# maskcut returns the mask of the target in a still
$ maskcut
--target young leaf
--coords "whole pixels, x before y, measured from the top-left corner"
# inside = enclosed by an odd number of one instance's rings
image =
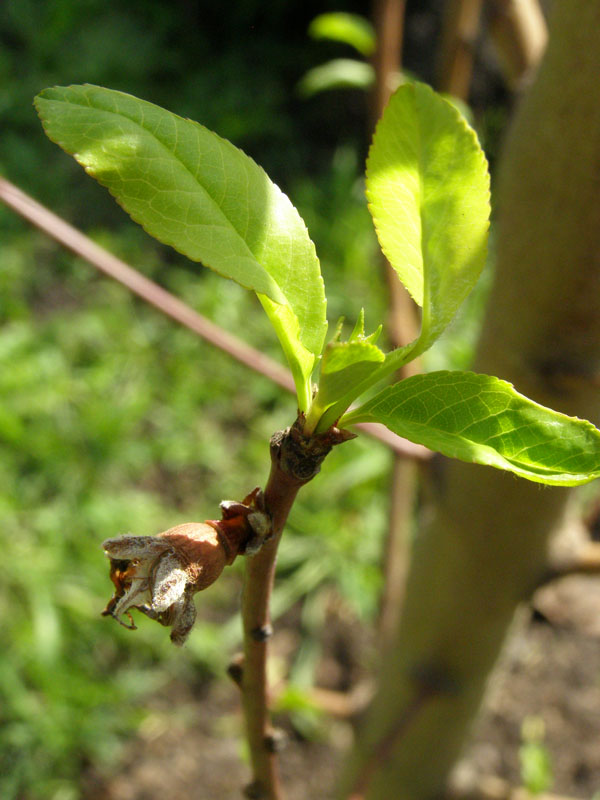
[[[296,381],[300,406],[306,408],[310,399],[309,378],[323,345],[326,327],[324,289],[316,253],[303,222],[293,205],[255,162],[236,147],[199,124],[121,92],[87,85],[49,88],[37,96],[35,103],[48,137],[74,156],[86,171],[107,187],[124,209],[152,235],[192,259],[257,292],[279,336]]]
[[[350,335],[348,340],[349,342],[360,341],[364,341],[373,345],[377,342],[382,332],[383,326],[381,323],[376,330],[368,336],[365,336],[364,329],[364,309],[361,309],[353,330]]]
[[[313,431],[322,433],[337,421],[355,399],[372,384],[373,378],[385,362],[387,356],[375,345],[382,331],[382,324],[371,335],[365,336],[364,327],[364,309],[361,310],[347,342],[340,341],[343,319],[339,322],[335,335],[325,348],[321,366],[318,389],[309,410],[304,430],[307,434]]]
[[[412,83],[401,86],[392,97],[377,127],[367,162],[367,197],[382,250],[414,299],[423,309],[421,334],[410,355],[414,357],[428,348],[446,327],[478,278],[485,261],[489,211],[489,180],[486,161],[475,135],[455,108],[424,84]]]
[[[341,410],[348,407],[356,395],[351,394],[353,387],[359,386],[374,373],[385,359],[384,353],[377,347],[365,339],[346,342],[332,341],[326,346],[322,361],[318,392],[311,406],[304,431],[313,430],[325,411],[350,393],[350,397]]]
[[[552,485],[572,486],[588,482],[600,476],[600,431],[589,422],[561,414],[536,403],[517,392],[511,384],[495,377],[467,372],[440,371],[407,378],[383,390],[373,398],[341,419],[340,427],[365,421],[382,423],[399,435],[449,456],[510,471],[529,480]]]
[[[367,57],[373,55],[376,47],[376,35],[373,27],[369,20],[362,16],[345,12],[330,12],[319,15],[313,19],[308,28],[309,35],[314,39],[327,39],[347,44],[355,48],[358,52]]]
[[[298,83],[297,87],[300,94],[303,98],[310,98],[319,93],[337,89],[356,89],[365,91],[371,88],[375,81],[375,72],[372,65],[355,59],[340,59],[331,60],[321,65],[312,68],[305,73]]]

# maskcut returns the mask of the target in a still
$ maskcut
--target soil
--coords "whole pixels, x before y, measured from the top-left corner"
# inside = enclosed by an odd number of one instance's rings
[[[527,620],[517,620],[513,634],[508,639],[504,653],[490,681],[486,701],[464,760],[459,766],[459,773],[471,773],[469,783],[476,783],[483,776],[497,776],[518,787],[520,783],[519,751],[523,721],[531,717],[543,720],[544,744],[550,756],[554,779],[551,791],[564,797],[591,798],[600,790],[600,582],[595,577],[573,576],[541,591],[535,596],[533,609],[527,611]]]
[[[551,759],[554,780],[551,791],[563,797],[590,799],[600,788],[600,581],[592,577],[572,576],[538,593],[532,608],[521,611],[490,684],[484,708],[456,774],[460,785],[476,785],[500,778],[517,788],[520,784],[519,750],[523,720],[533,717],[543,720],[544,742]],[[249,769],[244,765],[239,702],[234,684],[215,680],[195,691],[174,685],[161,697],[153,698],[152,713],[137,739],[130,744],[119,773],[104,779],[90,770],[85,779],[85,797],[94,800],[220,800],[243,797],[241,789],[249,780]],[[287,800],[328,800],[333,797],[334,778],[353,735],[348,721],[330,720],[327,741],[305,741],[284,721],[290,740],[280,759]],[[348,689],[348,684],[362,679],[358,656],[366,634],[352,620],[337,618],[328,629],[329,643],[319,679],[331,688]],[[295,636],[293,619],[279,629],[273,645],[285,651]]]

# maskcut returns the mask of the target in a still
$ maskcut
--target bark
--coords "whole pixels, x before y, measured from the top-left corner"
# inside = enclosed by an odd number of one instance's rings
[[[420,531],[414,547],[403,613],[397,628],[393,648],[382,665],[378,691],[362,727],[342,781],[340,796],[375,800],[423,800],[440,796],[479,706],[486,683],[518,604],[529,596],[547,569],[547,543],[564,519],[572,490],[542,487],[492,469],[438,459],[435,472],[435,503]],[[535,82],[517,114],[506,152],[501,186],[496,277],[474,368],[511,380],[520,391],[553,408],[599,422],[598,385],[600,358],[600,105],[597,86],[600,72],[600,0],[554,3],[549,46]]]

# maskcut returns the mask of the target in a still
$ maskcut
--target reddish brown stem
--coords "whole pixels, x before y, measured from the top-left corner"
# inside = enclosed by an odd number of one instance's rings
[[[263,547],[257,555],[248,559],[242,603],[242,615],[244,634],[244,661],[241,685],[247,737],[251,758],[254,793],[257,797],[272,800],[278,800],[282,797],[276,764],[276,755],[268,745],[268,738],[271,731],[267,670],[268,640],[271,630],[270,609],[270,598],[274,580],[277,551],[282,531],[301,484],[290,480],[274,464],[264,493],[267,507],[273,510],[273,521],[274,535]]]
[[[0,199],[23,217],[60,243],[110,277],[118,281],[144,300],[234,358],[239,362],[264,375],[289,392],[294,392],[294,384],[291,374],[282,366],[204,317],[170,293],[98,245],[82,233],[4,179],[0,177]]]
[[[270,598],[274,580],[277,550],[283,529],[299,489],[316,475],[324,458],[334,445],[351,438],[352,434],[334,429],[318,436],[305,438],[302,433],[302,419],[288,430],[275,434],[271,441],[271,470],[264,494],[265,507],[272,519],[273,535],[255,556],[248,558],[242,602],[242,615],[244,635],[244,659],[240,685],[253,773],[253,780],[247,791],[248,796],[262,800],[281,800],[282,796],[277,770],[276,755],[272,746],[272,731],[270,719],[267,671],[268,641],[271,631]]]
[[[446,4],[438,68],[437,89],[446,92],[467,101],[472,76],[475,46],[479,28],[482,4],[482,0],[449,0]]]
[[[377,36],[377,50],[374,57],[374,64],[376,75],[376,81],[372,95],[374,123],[378,121],[397,83],[396,77],[400,70],[405,10],[405,0],[375,0],[373,7],[373,14]]]

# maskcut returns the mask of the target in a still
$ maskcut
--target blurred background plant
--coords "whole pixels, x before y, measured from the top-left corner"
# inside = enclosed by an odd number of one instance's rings
[[[308,98],[323,91],[335,89],[349,89],[370,90],[375,82],[375,70],[370,62],[353,58],[336,58],[308,70],[298,83],[298,90],[302,97]],[[338,42],[351,48],[366,60],[374,55],[377,46],[375,30],[369,20],[362,16],[345,12],[332,12],[319,15],[312,20],[308,28],[308,35],[315,40],[326,40]]]
[[[539,717],[527,716],[523,721],[521,731],[522,742],[519,752],[519,758],[521,770],[521,777],[523,785],[531,795],[538,795],[547,791],[552,787],[553,779],[552,762],[550,754],[544,741],[545,733],[545,727],[543,719]]]
[[[92,762],[99,770],[116,761],[123,738],[144,724],[144,697],[182,679],[193,683],[224,669],[240,635],[236,614],[241,572],[237,566],[200,600],[200,622],[183,653],[173,651],[163,630],[141,619],[134,635],[99,617],[111,590],[99,543],[122,532],[155,533],[180,522],[214,516],[221,498],[239,498],[266,478],[268,437],[295,416],[291,398],[155,312],[1,208],[0,213],[0,532],[1,547],[0,620],[6,642],[0,655],[0,796],[73,800],[80,796],[79,775]],[[338,48],[339,42],[307,38],[308,22],[330,4],[234,2],[225,18],[218,5],[134,0],[125,5],[114,0],[6,0],[0,8],[0,172],[207,316],[277,358],[281,358],[268,324],[248,293],[168,251],[136,228],[105,193],[45,138],[31,104],[32,96],[48,85],[89,82],[127,91],[203,122],[253,155],[296,203],[316,243],[328,292],[330,321],[344,316],[350,325],[364,305],[368,330],[386,314],[386,289],[375,257],[376,245],[363,194],[362,172],[368,139],[368,112],[363,91],[335,91],[303,101],[293,89],[303,74]],[[374,621],[378,602],[390,456],[383,446],[362,438],[331,454],[321,478],[308,486],[294,509],[281,551],[274,611],[279,616],[294,609],[300,619],[300,643],[287,670],[291,684],[281,704],[296,712],[304,733],[314,730],[306,690],[313,684],[330,607],[341,604],[352,620]],[[407,17],[407,65],[422,78],[431,78],[431,38],[439,25],[439,2],[424,3]],[[486,282],[432,356],[431,367],[463,367],[468,365]],[[492,73],[484,93],[490,102],[482,119],[482,136],[505,114],[505,102]],[[354,27],[352,45],[367,57],[374,46],[370,29]],[[344,9],[365,14],[364,3],[344,3]]]

